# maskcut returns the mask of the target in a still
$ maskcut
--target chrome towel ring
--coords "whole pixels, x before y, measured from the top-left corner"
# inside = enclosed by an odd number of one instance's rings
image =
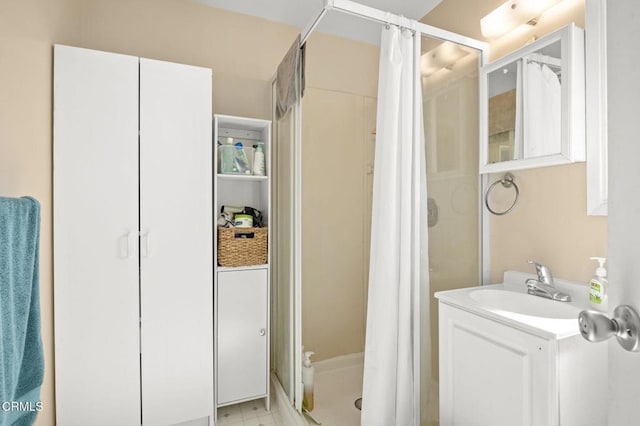
[[[512,211],[516,205],[519,197],[519,189],[517,185],[514,180],[514,176],[510,173],[506,173],[503,178],[492,183],[487,190],[485,196],[485,203],[486,207],[492,214],[500,216],[505,215]],[[489,200],[489,194],[499,182],[504,188],[509,188],[513,187],[515,190],[515,197],[513,202],[510,207],[506,210],[501,212],[497,212],[490,207]]]

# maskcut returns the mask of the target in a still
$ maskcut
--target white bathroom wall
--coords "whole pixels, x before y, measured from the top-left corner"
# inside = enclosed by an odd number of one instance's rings
[[[586,175],[584,162],[567,165],[518,171],[514,173],[521,190],[518,204],[511,214],[499,217],[490,215],[490,282],[500,282],[505,270],[532,271],[526,261],[532,258],[550,266],[555,276],[586,283],[594,272],[594,265],[589,256],[607,256],[607,217],[587,216],[586,205]],[[490,62],[495,60],[533,40],[573,22],[584,29],[584,0],[563,0],[542,15],[536,26],[522,25],[499,39],[490,42]],[[480,30],[480,19],[501,4],[502,0],[445,0],[422,20],[426,23],[483,40]],[[490,183],[501,178],[502,174],[490,175]],[[512,193],[504,191],[505,202],[510,202]],[[459,14],[461,10],[465,11],[464,17]]]
[[[518,171],[513,173],[520,188],[520,198],[517,206],[510,215],[490,217],[490,282],[501,282],[503,271],[508,270],[533,271],[526,262],[529,258],[550,266],[554,276],[586,283],[594,273],[595,263],[588,258],[594,256],[607,257],[607,218],[602,216],[588,216],[586,205],[586,173],[585,162],[574,164]],[[491,60],[496,59],[523,45],[533,37],[540,37],[573,22],[584,29],[584,0],[564,0],[541,16],[537,26],[517,30],[490,44]],[[494,174],[489,177],[491,182],[501,178],[503,174]],[[508,197],[512,195],[505,191],[500,195]]]
[[[52,255],[53,236],[52,225],[52,144],[52,81],[53,43],[71,43],[77,39],[79,31],[75,24],[79,18],[81,0],[28,0],[22,1],[0,0],[0,196],[15,197],[29,195],[35,197],[41,205],[40,254],[40,289],[41,323],[45,364],[45,374],[41,394],[43,409],[38,416],[36,425],[54,425],[54,382],[52,278],[53,274]]]

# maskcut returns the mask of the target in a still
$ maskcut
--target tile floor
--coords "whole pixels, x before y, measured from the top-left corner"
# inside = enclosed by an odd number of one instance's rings
[[[283,418],[278,410],[278,407],[272,404],[271,411],[267,411],[265,407],[264,400],[256,400],[220,408],[218,411],[218,420],[216,425],[233,426],[285,426]]]

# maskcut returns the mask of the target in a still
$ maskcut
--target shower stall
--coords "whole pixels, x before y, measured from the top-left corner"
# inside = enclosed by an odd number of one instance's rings
[[[484,227],[480,200],[484,183],[478,172],[478,140],[480,132],[478,117],[478,72],[488,54],[485,43],[346,0],[329,1],[302,33],[299,42],[304,60],[297,62],[291,85],[301,95],[287,110],[276,113],[277,85],[274,80],[274,114],[273,189],[275,221],[273,235],[271,366],[276,389],[293,412],[303,413],[302,363],[304,350],[315,352],[315,406],[310,415],[324,424],[360,425],[360,413],[355,403],[362,394],[362,369],[367,313],[373,184],[377,130],[379,45],[374,41],[356,41],[321,33],[324,25],[350,26],[355,21],[367,22],[362,33],[377,37],[386,25],[409,27],[420,40],[417,64],[421,85],[422,130],[427,180],[427,214],[423,219],[428,225],[428,282],[417,291],[412,327],[416,336],[414,378],[419,384],[420,425],[438,424],[438,314],[433,292],[476,285],[483,283],[482,235]]]

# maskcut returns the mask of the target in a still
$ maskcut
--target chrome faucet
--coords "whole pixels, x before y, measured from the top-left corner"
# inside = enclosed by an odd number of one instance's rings
[[[554,287],[553,277],[549,268],[546,266],[534,261],[530,260],[527,263],[533,264],[536,268],[538,279],[527,279],[526,281],[528,293],[534,295],[558,301],[566,302],[570,302],[572,298],[568,294],[561,292]]]

